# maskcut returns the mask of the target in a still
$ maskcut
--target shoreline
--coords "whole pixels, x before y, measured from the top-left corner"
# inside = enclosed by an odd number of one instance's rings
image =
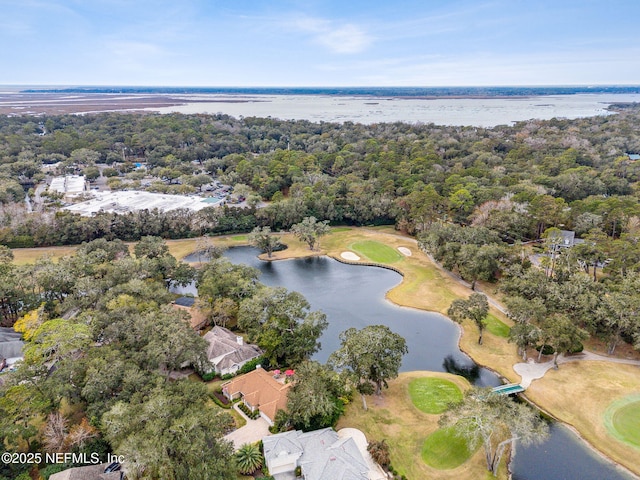
[[[521,396],[522,399],[537,409],[544,415],[552,419],[559,424],[565,427],[570,431],[577,436],[581,443],[587,446],[589,450],[596,454],[604,461],[610,464],[615,468],[635,478],[640,479],[640,475],[626,466],[612,458],[586,439],[574,425],[561,419],[544,407],[527,397],[525,391]],[[389,292],[401,286],[404,281],[405,274],[395,267],[391,268],[387,265],[371,262],[365,260],[355,261],[346,260],[327,252],[320,254],[345,264],[350,265],[358,265],[389,269],[395,271],[401,276],[401,280],[399,284],[389,289],[385,294],[385,299],[394,305],[403,308],[410,308],[418,310],[441,314],[454,323],[450,318],[441,312],[398,303],[388,297]],[[465,349],[462,340],[465,333],[464,325],[457,324],[459,328],[458,349],[470,358],[480,367],[489,370],[506,382],[510,381],[503,373],[490,366],[480,362],[477,359],[468,349]],[[306,258],[307,256],[294,253],[292,255],[269,259],[261,258],[263,254],[258,255],[261,260],[270,261],[290,260],[298,258]],[[510,457],[508,465],[509,474],[511,475],[510,463],[512,459]],[[319,251],[314,253],[309,252],[311,256],[318,256]],[[401,237],[408,240],[411,237]],[[440,268],[437,264],[431,260],[436,266]]]
[[[415,245],[415,239],[396,232],[382,230],[351,228],[349,232],[335,232],[326,237],[321,245],[319,250],[311,251],[288,233],[281,233],[286,238],[289,248],[275,253],[273,258],[267,259],[265,253],[258,256],[263,261],[287,260],[319,256],[325,256],[333,258],[345,250],[344,239],[339,237],[332,242],[330,240],[333,235],[337,236],[341,233],[355,233],[366,238],[375,235],[383,236]],[[525,400],[575,433],[582,442],[605,461],[639,479],[640,475],[599,448],[596,443],[589,442],[586,438],[589,432],[584,435],[569,421],[561,419],[544,406],[546,402],[538,403],[533,401],[525,395]],[[475,344],[468,333],[469,325],[460,325],[458,343],[460,350],[470,357],[477,364],[492,371],[502,378],[510,381],[509,377],[505,375],[506,371],[497,370],[491,366],[491,357],[481,360],[474,353]],[[404,285],[406,289],[411,287],[410,282],[416,282],[416,278],[408,278],[401,275],[401,281],[385,293],[385,300],[399,307],[434,312],[446,316],[441,309],[406,304],[395,300],[398,295],[389,295]],[[181,261],[188,255],[196,252],[196,238],[177,240],[168,240],[167,244],[172,254]],[[22,253],[17,256],[18,263],[30,263],[37,258],[31,254],[35,251],[44,253],[51,248],[60,253],[56,256],[72,254],[77,246],[67,246],[65,247],[44,247],[29,249],[16,249]],[[226,247],[243,246],[249,245],[241,235],[231,234],[223,236],[213,237],[216,242]],[[417,281],[432,281],[453,282],[447,288],[455,284],[460,287],[458,293],[452,292],[459,296],[463,289],[459,283],[449,277],[442,277],[434,279],[417,279]],[[425,268],[419,265],[424,262],[415,254],[413,257],[407,257],[403,260],[416,264],[416,268]],[[428,262],[434,266],[434,270],[441,272],[441,268],[426,257]],[[380,268],[386,267],[371,261],[372,266]],[[518,375],[512,368],[515,363],[509,362],[511,366],[511,374]],[[614,451],[613,455],[620,456],[624,453]],[[610,362],[589,362],[610,365]],[[500,368],[509,368],[506,363]],[[326,247],[329,243],[333,243],[332,247]],[[411,276],[415,273],[410,268]],[[357,265],[363,262],[352,262]],[[465,292],[469,289],[464,288]]]
[[[70,90],[0,92],[0,115],[15,116],[68,115],[82,115],[108,113],[150,115],[180,113],[186,115],[227,115],[237,118],[245,117],[274,118],[284,121],[300,121],[338,123],[351,122],[364,124],[401,122],[409,124],[433,124],[447,126],[468,126],[486,128],[536,119],[564,118],[569,119],[617,114],[616,106],[640,102],[640,86],[636,91],[590,91],[518,91],[512,94],[488,94],[482,91],[472,92],[448,92],[441,94],[408,94],[401,89],[395,91],[383,90],[326,92],[322,90],[294,91],[267,90],[202,92],[190,91],[154,91],[117,89],[100,91]]]

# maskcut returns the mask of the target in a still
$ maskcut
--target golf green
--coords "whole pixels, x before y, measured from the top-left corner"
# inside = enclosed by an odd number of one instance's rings
[[[431,378],[430,377],[413,379],[409,384],[409,395],[414,406],[423,412],[430,414],[439,414],[445,411],[451,403],[456,403],[462,401],[463,396],[461,390],[451,381],[439,378]]]
[[[403,257],[400,253],[393,248],[379,242],[370,240],[364,240],[352,244],[348,247],[352,250],[374,262],[386,264],[389,263],[393,263],[402,259]]]
[[[439,429],[427,437],[422,447],[421,456],[424,462],[431,467],[443,470],[456,468],[466,462],[474,452],[471,452],[465,439],[456,435],[453,427],[443,429]]]
[[[633,446],[640,448],[640,395],[632,395],[612,403],[606,411],[604,416],[605,424],[612,435],[622,441]]]

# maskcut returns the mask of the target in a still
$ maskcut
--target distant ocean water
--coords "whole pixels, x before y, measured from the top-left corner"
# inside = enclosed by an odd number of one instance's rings
[[[26,88],[21,91],[25,93],[113,93],[136,94],[238,94],[261,95],[321,95],[403,97],[441,97],[472,96],[476,97],[562,95],[605,93],[628,94],[640,94],[640,85],[631,86],[627,85],[601,85],[597,86],[497,86],[475,87],[319,87],[146,87],[124,86],[87,86]]]
[[[461,87],[397,88],[393,87],[305,88],[230,88],[132,87],[101,87],[47,88],[22,90],[28,93],[159,95],[179,99],[183,104],[166,107],[155,107],[146,110],[164,113],[177,112],[187,114],[226,114],[236,117],[269,117],[287,120],[307,120],[315,122],[352,122],[368,124],[388,122],[426,123],[490,127],[532,119],[577,118],[611,114],[610,104],[640,102],[640,86],[600,86],[595,87]]]
[[[614,103],[640,102],[640,94],[590,94],[514,97],[464,98],[437,98],[433,99],[398,97],[372,97],[324,95],[233,95],[229,94],[215,95],[182,95],[187,104],[149,109],[163,113],[177,112],[186,114],[207,113],[211,114],[222,113],[237,117],[269,117],[290,120],[307,120],[315,122],[351,122],[367,124],[398,122],[485,127],[492,127],[532,119],[577,118],[612,114],[608,107]]]

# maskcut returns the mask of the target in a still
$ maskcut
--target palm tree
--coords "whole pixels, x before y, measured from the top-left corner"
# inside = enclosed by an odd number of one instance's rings
[[[236,460],[239,472],[242,474],[250,474],[261,468],[263,464],[263,457],[260,450],[256,444],[244,444],[236,453]]]

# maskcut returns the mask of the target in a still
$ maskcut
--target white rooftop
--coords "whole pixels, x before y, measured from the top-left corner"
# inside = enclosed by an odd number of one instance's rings
[[[223,201],[207,202],[204,197],[173,195],[147,192],[143,191],[118,191],[114,192],[93,192],[95,198],[66,207],[65,210],[75,212],[85,216],[90,216],[101,211],[107,212],[124,213],[157,209],[161,211],[169,211],[183,208],[195,211],[208,207],[217,205]]]
[[[82,193],[85,189],[86,181],[85,176],[77,175],[68,175],[66,176],[54,177],[51,182],[49,189],[63,194],[77,194]]]

